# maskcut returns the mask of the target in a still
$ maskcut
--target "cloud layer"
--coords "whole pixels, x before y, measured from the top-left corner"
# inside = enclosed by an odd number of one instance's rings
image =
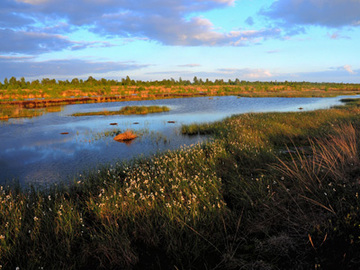
[[[188,71],[173,71],[181,76],[191,73],[198,76],[237,77],[258,80],[270,80],[276,77],[273,71],[261,69],[262,66],[272,67],[282,56],[291,50],[286,45],[293,46],[296,42],[289,37],[312,29],[308,26],[326,26],[323,36],[334,44],[346,44],[351,52],[352,45],[346,40],[355,39],[353,33],[360,29],[360,0],[283,0],[259,1],[257,8],[266,3],[268,6],[257,13],[252,9],[246,9],[247,3],[253,0],[115,0],[0,0],[0,72],[0,76],[24,76],[28,77],[57,76],[84,76],[89,73],[102,74],[124,70],[134,70],[149,66],[130,62],[116,62],[112,60],[122,57],[126,59],[138,59],[154,65],[142,73],[144,75],[155,71],[160,74],[172,74],[166,67],[166,73],[161,72],[161,64],[167,67],[172,57],[171,52],[175,53],[173,66]],[[351,79],[359,76],[360,72],[351,57],[342,57],[348,53],[343,49],[333,47],[342,62],[333,61],[334,70],[326,71],[326,74],[336,73]],[[272,43],[272,48],[262,48],[266,54],[262,59],[255,47],[242,50],[231,48],[228,52],[222,48],[205,48],[208,53],[206,61],[201,58],[203,49],[180,47],[205,46],[210,47],[264,45],[264,40],[278,39]],[[92,55],[92,59],[100,59],[99,62],[89,62],[89,58],[72,60],[53,60],[62,57],[74,58],[75,52],[78,58],[82,55]],[[107,50],[102,48],[122,45],[122,48]],[[213,70],[207,70],[205,63],[211,63]],[[271,65],[264,65],[267,59],[272,59]],[[219,69],[227,65],[236,69]],[[170,49],[160,45],[177,46]],[[137,40],[132,47],[126,44]],[[243,55],[241,59],[230,54]],[[259,61],[256,65],[250,64],[253,60]],[[231,18],[224,18],[224,14],[230,14]],[[101,48],[97,50],[84,50],[89,48]],[[209,12],[219,9],[224,9],[220,12]],[[39,59],[54,59],[45,62]],[[163,48],[164,52],[154,51]],[[222,24],[226,30],[216,24]],[[353,67],[347,65],[343,63],[351,63]],[[313,59],[321,63],[321,59]],[[314,32],[319,33],[317,27]],[[283,44],[278,44],[283,39]]]
[[[42,53],[59,50],[67,48],[71,48],[78,44],[69,41],[65,36],[44,33],[38,32],[16,31],[9,29],[0,29],[0,39],[4,41],[0,43],[0,53],[14,53],[12,52],[27,54],[33,54]]]
[[[0,74],[11,74],[11,76],[20,77],[38,77],[49,76],[54,77],[54,73],[58,77],[62,77],[73,78],[77,76],[85,76],[88,74],[102,74],[117,71],[125,71],[139,69],[147,66],[145,65],[141,65],[131,62],[93,62],[79,59],[63,60],[56,60],[37,62],[31,58],[25,57],[16,57],[0,56]]]
[[[226,32],[218,28],[208,19],[198,14],[211,10],[233,6],[236,0],[141,0],[135,1],[121,0],[3,0],[0,3],[0,38],[8,37],[9,42],[0,44],[0,53],[43,53],[53,50],[76,49],[77,43],[66,38],[70,32],[85,28],[94,33],[109,37],[134,38],[143,38],[167,45],[186,46],[242,46],[261,41],[265,39],[280,36],[280,30],[276,28],[247,31],[238,30]],[[16,44],[12,49],[10,44]]]
[[[358,26],[360,25],[360,0],[278,0],[273,3],[268,10],[264,10],[260,13],[274,19],[280,20],[289,26],[300,25],[317,25],[329,27]]]

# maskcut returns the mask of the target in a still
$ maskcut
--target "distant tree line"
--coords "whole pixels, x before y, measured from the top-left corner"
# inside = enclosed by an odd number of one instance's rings
[[[217,79],[213,81],[208,79],[204,80],[195,76],[192,81],[188,80],[184,80],[180,77],[178,80],[172,79],[174,78],[161,80],[149,81],[134,80],[127,76],[119,81],[113,79],[109,80],[104,78],[98,80],[90,76],[86,80],[74,78],[71,81],[67,80],[59,80],[44,78],[40,80],[26,81],[24,77],[18,79],[14,77],[9,78],[5,78],[3,82],[0,82],[0,89],[28,89],[51,88],[71,88],[98,87],[121,86],[136,86],[140,87],[159,86],[164,86],[168,87],[175,86],[200,85],[208,86],[221,85],[229,85],[262,87],[266,90],[267,87],[274,86],[287,86],[295,88],[301,88],[321,86],[336,88],[347,86],[360,86],[360,84],[334,83],[329,83],[299,82],[286,81],[282,82],[274,81],[266,81],[268,82],[258,81],[252,82],[236,79],[226,81],[222,79]]]

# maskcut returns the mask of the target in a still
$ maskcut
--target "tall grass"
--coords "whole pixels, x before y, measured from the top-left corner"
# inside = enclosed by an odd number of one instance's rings
[[[104,268],[119,267],[131,267],[140,263],[149,263],[148,259],[142,262],[144,254],[153,249],[157,250],[156,256],[173,258],[168,262],[180,268],[188,268],[198,259],[208,256],[207,253],[217,252],[209,234],[208,228],[220,226],[219,215],[226,214],[225,205],[220,192],[221,181],[212,169],[211,160],[204,169],[198,168],[206,156],[214,155],[201,146],[192,149],[185,149],[156,157],[151,160],[136,160],[131,164],[120,164],[115,168],[108,168],[86,176],[86,180],[79,180],[69,188],[64,187],[50,192],[30,190],[20,197],[14,194],[3,191],[2,203],[8,211],[2,211],[1,221],[9,220],[10,226],[5,222],[0,234],[5,236],[1,241],[2,253],[1,261],[6,262],[6,267],[20,267],[26,269],[31,269],[39,267],[52,268],[55,260],[58,266],[76,269],[94,264]],[[17,254],[27,254],[26,260]],[[165,264],[160,257],[158,262],[153,263]],[[53,250],[49,249],[49,242]]]
[[[313,255],[318,265],[326,269],[332,268],[353,269],[359,267],[358,248],[360,243],[359,184],[360,163],[359,156],[359,132],[351,123],[334,127],[334,134],[325,139],[319,139],[311,142],[311,151],[307,153],[296,151],[289,161],[280,160],[276,168],[283,174],[285,178],[281,185],[288,196],[288,200],[292,202],[291,212],[281,209],[292,222],[293,226],[308,234],[308,240],[314,251]]]

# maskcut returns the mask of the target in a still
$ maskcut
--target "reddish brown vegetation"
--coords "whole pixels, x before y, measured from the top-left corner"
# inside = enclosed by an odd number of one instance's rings
[[[124,133],[118,134],[115,138],[114,136],[114,140],[121,142],[131,141],[132,140],[138,137],[137,135],[130,130],[126,130]]]

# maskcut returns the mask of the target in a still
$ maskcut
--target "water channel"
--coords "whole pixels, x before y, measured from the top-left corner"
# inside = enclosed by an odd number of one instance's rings
[[[301,107],[303,111],[328,108],[341,104],[340,99],[344,97],[326,98],[241,98],[234,96],[212,97],[203,97],[105,103],[70,105],[64,106],[60,112],[50,113],[34,118],[11,119],[7,121],[0,121],[0,185],[15,178],[23,185],[30,183],[44,184],[70,180],[85,171],[95,169],[101,164],[109,163],[141,156],[148,156],[169,149],[177,149],[184,145],[189,145],[200,142],[206,138],[199,136],[185,136],[180,133],[180,126],[185,124],[218,121],[230,115],[254,112],[273,112],[298,111]],[[77,112],[89,112],[105,110],[117,110],[126,105],[148,105],[169,106],[171,112],[143,115],[90,116],[74,117],[70,115]],[[143,134],[130,144],[121,143],[113,140],[113,136],[107,136],[111,131],[118,130],[124,131],[128,128]],[[117,122],[116,126],[109,124]]]

